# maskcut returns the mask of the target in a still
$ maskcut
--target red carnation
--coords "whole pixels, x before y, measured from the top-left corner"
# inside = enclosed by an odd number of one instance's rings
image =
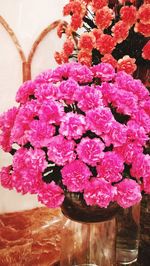
[[[94,48],[95,44],[95,36],[91,33],[83,33],[80,38],[79,41],[78,47],[81,49],[85,49],[92,50]]]
[[[150,24],[150,4],[146,4],[142,5],[139,9],[138,14],[138,18],[139,18],[141,23],[146,24]]]
[[[142,51],[142,57],[145,59],[150,60],[150,39],[143,48]]]
[[[136,22],[137,14],[136,8],[133,6],[123,6],[120,11],[121,19],[127,24],[131,26]]]
[[[125,22],[121,21],[120,21],[116,23],[112,28],[113,35],[115,40],[117,43],[121,43],[122,41],[126,39],[129,33],[129,27]]]
[[[133,74],[133,73],[136,69],[137,67],[135,63],[136,59],[135,61],[135,58],[131,58],[127,55],[122,58],[118,60],[117,69],[118,71],[122,71],[123,70],[128,74]]]
[[[71,39],[67,39],[64,43],[63,48],[64,52],[67,56],[71,55],[74,49],[74,44],[72,40]]]
[[[108,2],[108,0],[92,0],[92,6],[95,11],[105,6],[107,6]]]
[[[148,24],[136,23],[135,25],[135,29],[134,27],[135,32],[139,32],[140,33],[146,37],[150,37],[150,24]]]
[[[117,65],[117,60],[110,54],[105,54],[101,59],[101,60],[103,63],[107,63],[111,64],[115,69]]]
[[[116,45],[114,38],[111,36],[107,34],[104,34],[97,40],[96,45],[97,49],[99,50],[101,54],[107,54],[112,52],[115,47],[115,43]]]
[[[90,51],[86,49],[81,49],[78,54],[78,62],[80,62],[82,64],[89,66],[91,66],[92,62],[92,55],[91,51]]]
[[[103,30],[103,29],[108,28],[111,24],[112,20],[114,17],[113,10],[109,8],[107,7],[109,6],[106,6],[100,9],[96,12],[95,20],[96,24],[98,27],[99,28]]]

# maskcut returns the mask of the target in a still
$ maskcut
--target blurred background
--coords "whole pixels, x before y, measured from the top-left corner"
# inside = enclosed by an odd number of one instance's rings
[[[56,33],[56,28],[52,30],[48,33],[48,26],[59,19],[63,19],[62,12],[63,7],[67,0],[12,0],[1,0],[0,3],[0,114],[15,105],[15,95],[18,88],[21,84],[23,79],[22,60],[27,60],[33,45],[40,35],[43,37],[36,50],[31,63],[31,76],[33,78],[40,72],[46,69],[55,67],[56,65],[53,54],[55,50],[59,51],[63,43],[63,39],[59,39]],[[28,209],[39,206],[36,197],[29,195],[22,196],[14,191],[9,191],[0,187],[0,213],[4,212]],[[11,164],[11,156],[4,154],[0,149],[0,167]],[[21,55],[20,55],[12,38],[18,40],[17,45],[21,51]]]

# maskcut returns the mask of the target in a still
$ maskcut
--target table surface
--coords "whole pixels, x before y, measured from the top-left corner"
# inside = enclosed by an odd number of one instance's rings
[[[0,266],[46,266],[59,265],[58,261],[60,256],[60,238],[62,226],[62,217],[61,213],[59,209],[53,210],[44,207],[42,208],[37,208],[30,210],[19,212],[9,213],[0,215]],[[138,262],[129,265],[136,266],[150,266],[150,261],[149,248],[145,247],[144,250],[141,246],[139,253]]]

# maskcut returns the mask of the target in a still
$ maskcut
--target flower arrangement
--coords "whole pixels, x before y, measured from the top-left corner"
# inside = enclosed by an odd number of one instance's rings
[[[66,34],[66,40],[63,46],[62,52],[55,52],[55,58],[58,64],[69,62],[67,61],[72,58],[79,62],[88,66],[95,65],[101,62],[109,63],[119,71],[122,70],[129,74],[133,74],[137,69],[137,65],[141,64],[143,66],[149,66],[150,62],[150,1],[148,0],[141,1],[137,0],[70,0],[69,3],[64,6],[63,14],[66,16],[70,15],[71,19],[70,23],[65,22],[61,22],[58,28],[58,36],[62,38],[62,34]]]
[[[150,128],[150,106],[149,93],[142,83],[123,71],[116,73],[113,67],[107,63],[101,63],[93,67],[89,67],[76,62],[70,62],[62,65],[53,70],[48,70],[40,74],[32,81],[25,82],[18,90],[16,97],[19,106],[11,108],[0,116],[0,145],[3,150],[13,155],[12,164],[1,169],[0,174],[0,181],[2,186],[9,189],[14,189],[18,192],[36,194],[40,202],[51,208],[59,207],[63,202],[67,192],[79,193],[88,206],[98,206],[102,208],[107,208],[111,202],[117,202],[121,207],[126,208],[133,205],[141,200],[142,192],[150,193],[150,157],[148,153],[148,147]]]

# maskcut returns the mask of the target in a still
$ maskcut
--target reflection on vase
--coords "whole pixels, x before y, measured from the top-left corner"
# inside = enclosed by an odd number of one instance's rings
[[[68,193],[62,206],[62,212],[65,214],[64,219],[64,226],[62,232],[62,241],[61,250],[60,265],[63,266],[111,266],[116,265],[116,258],[115,254],[116,246],[116,222],[115,215],[118,210],[118,205],[114,204],[110,205],[107,209],[93,206],[87,206],[79,193]]]
[[[117,255],[117,262],[123,265],[124,264],[126,265],[131,263],[137,260],[139,243],[139,239],[140,225],[139,227],[140,221],[140,204],[138,204],[126,209],[120,209],[120,210],[117,216],[117,251],[116,249]]]
[[[144,194],[141,203],[141,210],[140,227],[140,241],[139,250],[138,263],[141,265],[145,266],[149,266],[150,264],[150,227],[150,195],[148,195]]]

